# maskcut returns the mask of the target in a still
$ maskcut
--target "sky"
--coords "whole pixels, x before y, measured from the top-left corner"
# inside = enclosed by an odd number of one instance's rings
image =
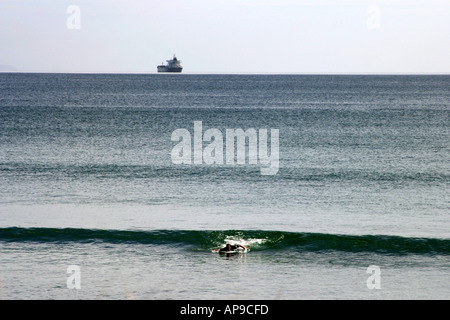
[[[261,0],[31,0],[0,0],[0,71],[55,72],[155,73],[157,65],[175,55],[182,61],[183,73],[230,73],[355,74],[450,73],[450,0],[444,0]]]

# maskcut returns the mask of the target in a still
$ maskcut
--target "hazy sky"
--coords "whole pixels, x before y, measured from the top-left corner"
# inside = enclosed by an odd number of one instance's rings
[[[185,73],[450,73],[450,0],[371,1],[329,0],[107,0],[0,0],[0,69],[16,68],[21,71],[50,72],[156,72],[156,66],[176,54],[182,61]]]

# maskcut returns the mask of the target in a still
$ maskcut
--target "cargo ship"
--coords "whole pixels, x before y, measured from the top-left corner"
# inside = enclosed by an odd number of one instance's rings
[[[157,71],[160,72],[181,72],[183,68],[182,68],[181,64],[181,60],[178,60],[174,54],[173,59],[169,60],[165,60],[167,61],[167,64],[166,65],[162,64],[157,66]]]

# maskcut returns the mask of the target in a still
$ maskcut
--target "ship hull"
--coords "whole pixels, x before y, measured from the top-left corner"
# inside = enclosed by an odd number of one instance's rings
[[[181,72],[182,70],[182,68],[168,68],[168,71],[166,72]]]
[[[178,73],[182,72],[182,69],[184,68],[169,68],[165,66],[158,66],[157,71],[160,72],[167,72]]]

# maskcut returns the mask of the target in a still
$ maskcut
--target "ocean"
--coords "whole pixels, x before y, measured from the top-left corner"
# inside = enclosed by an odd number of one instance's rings
[[[0,298],[8,300],[127,300],[207,300],[450,299],[450,221],[449,216],[450,148],[450,75],[326,75],[78,74],[0,73]],[[245,245],[249,251],[238,254],[219,254],[214,251],[228,243]]]

